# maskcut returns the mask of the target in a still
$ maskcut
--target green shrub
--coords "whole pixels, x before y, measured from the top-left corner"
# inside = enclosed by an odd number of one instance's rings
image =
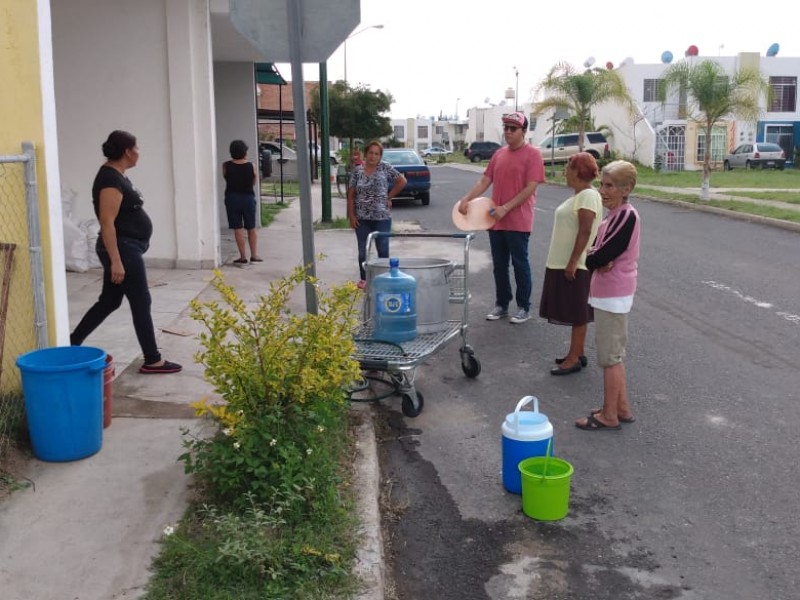
[[[199,415],[208,415],[219,427],[213,437],[185,435],[184,444],[189,451],[181,456],[187,472],[195,474],[208,501],[224,506],[245,507],[250,503],[247,492],[259,506],[281,498],[288,503],[283,517],[289,522],[305,519],[311,513],[328,511],[337,506],[341,458],[347,446],[348,399],[344,388],[359,377],[359,364],[351,358],[355,351],[352,333],[357,322],[357,289],[351,282],[325,290],[299,266],[292,274],[271,284],[269,294],[260,297],[251,308],[216,271],[212,284],[223,300],[192,303],[191,317],[204,325],[196,360],[205,367],[205,376],[226,403],[214,405],[203,399],[194,405]],[[294,289],[308,281],[317,292],[319,314],[291,314],[286,304]]]

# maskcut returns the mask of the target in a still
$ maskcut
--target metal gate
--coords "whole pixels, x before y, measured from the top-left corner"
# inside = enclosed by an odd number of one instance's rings
[[[656,158],[660,157],[661,169],[665,171],[683,171],[685,162],[685,151],[686,125],[665,125],[656,130]]]
[[[787,161],[794,164],[794,151],[795,145],[792,125],[765,125],[765,141],[778,144],[784,151]]]

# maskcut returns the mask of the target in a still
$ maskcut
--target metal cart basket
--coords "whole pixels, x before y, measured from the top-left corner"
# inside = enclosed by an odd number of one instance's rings
[[[364,300],[363,320],[354,334],[356,349],[353,358],[359,361],[364,377],[362,384],[351,390],[351,400],[379,400],[395,394],[402,396],[402,413],[409,417],[417,417],[423,409],[424,398],[414,385],[416,368],[456,336],[461,335],[460,358],[462,370],[467,377],[473,378],[479,376],[481,365],[467,339],[469,324],[469,247],[475,233],[387,233],[373,232],[367,240],[367,255],[365,264],[369,264],[374,241],[380,237],[401,238],[419,238],[421,247],[432,241],[455,240],[463,243],[463,260],[454,261],[454,266],[447,276],[449,304],[462,305],[462,310],[451,311],[446,320],[437,331],[419,333],[412,341],[397,343],[374,339],[370,307],[373,301],[369,268]],[[389,393],[360,399],[359,394],[375,383],[389,387]],[[401,256],[399,269],[403,270],[403,260]]]

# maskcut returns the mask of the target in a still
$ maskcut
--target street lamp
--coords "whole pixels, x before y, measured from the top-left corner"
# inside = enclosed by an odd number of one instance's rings
[[[458,120],[458,106],[460,99],[461,98],[457,98],[456,103],[455,115],[455,119]]]
[[[519,74],[518,70],[516,66],[513,67],[513,68],[515,72],[516,81],[515,96],[515,111],[519,110],[518,109],[518,78]]]
[[[381,24],[376,24],[365,27],[355,32],[349,36],[344,40],[344,80],[346,85],[348,83],[347,72],[347,40],[352,38],[361,33],[370,29],[383,29],[385,25]]]

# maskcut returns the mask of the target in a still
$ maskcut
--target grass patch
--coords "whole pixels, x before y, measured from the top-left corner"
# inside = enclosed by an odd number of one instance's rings
[[[678,200],[693,203],[698,203],[699,197],[699,193],[685,193],[685,194],[649,188],[646,186],[641,186],[637,185],[633,192],[633,195],[642,195],[656,198],[660,198]]]
[[[330,222],[314,221],[314,229],[317,230],[350,229],[350,225],[349,220],[345,217],[334,217]]]
[[[720,166],[720,170],[712,170],[710,178],[711,189],[718,188],[774,188],[791,189],[800,188],[800,169],[772,170],[749,170],[737,169],[730,171],[723,171]],[[702,186],[703,175],[702,171],[657,172],[650,168],[637,165],[638,175],[638,185],[650,185],[674,187],[691,187],[698,188]]]
[[[300,197],[300,186],[298,181],[284,181],[281,189],[281,181],[263,181],[261,184],[261,195],[280,199],[282,188],[284,198],[291,197]]]
[[[736,212],[767,217],[791,222],[800,223],[800,211],[771,206],[769,205],[755,204],[741,201],[711,200],[707,202],[708,205]]]
[[[765,205],[734,200],[715,200],[701,201],[697,193],[693,194],[680,194],[637,186],[633,195],[638,194],[651,197],[678,200],[694,204],[719,208],[736,212],[761,216],[792,222],[800,223],[800,211]]]
[[[280,505],[268,510],[255,504],[243,510],[227,513],[200,503],[193,504],[180,524],[173,530],[167,527],[163,540],[163,550],[153,563],[155,574],[149,583],[145,600],[201,599],[206,600],[261,600],[265,598],[279,598],[283,600],[326,600],[349,597],[357,590],[358,582],[349,569],[355,556],[357,523],[352,501],[348,500],[339,510],[323,519],[319,515],[303,522],[288,525],[281,517]]]
[[[791,204],[800,204],[800,190],[797,192],[779,192],[775,191],[771,192],[752,192],[748,191],[736,192],[735,195],[738,196],[757,199],[766,200],[778,201]]]
[[[261,206],[261,224],[263,228],[271,224],[274,220],[277,213],[289,206],[289,202],[283,202],[271,203],[262,201]]]
[[[25,465],[30,457],[25,417],[24,400],[21,394],[9,394],[1,393],[0,398],[0,501],[17,490],[28,487],[31,483],[22,476]]]

